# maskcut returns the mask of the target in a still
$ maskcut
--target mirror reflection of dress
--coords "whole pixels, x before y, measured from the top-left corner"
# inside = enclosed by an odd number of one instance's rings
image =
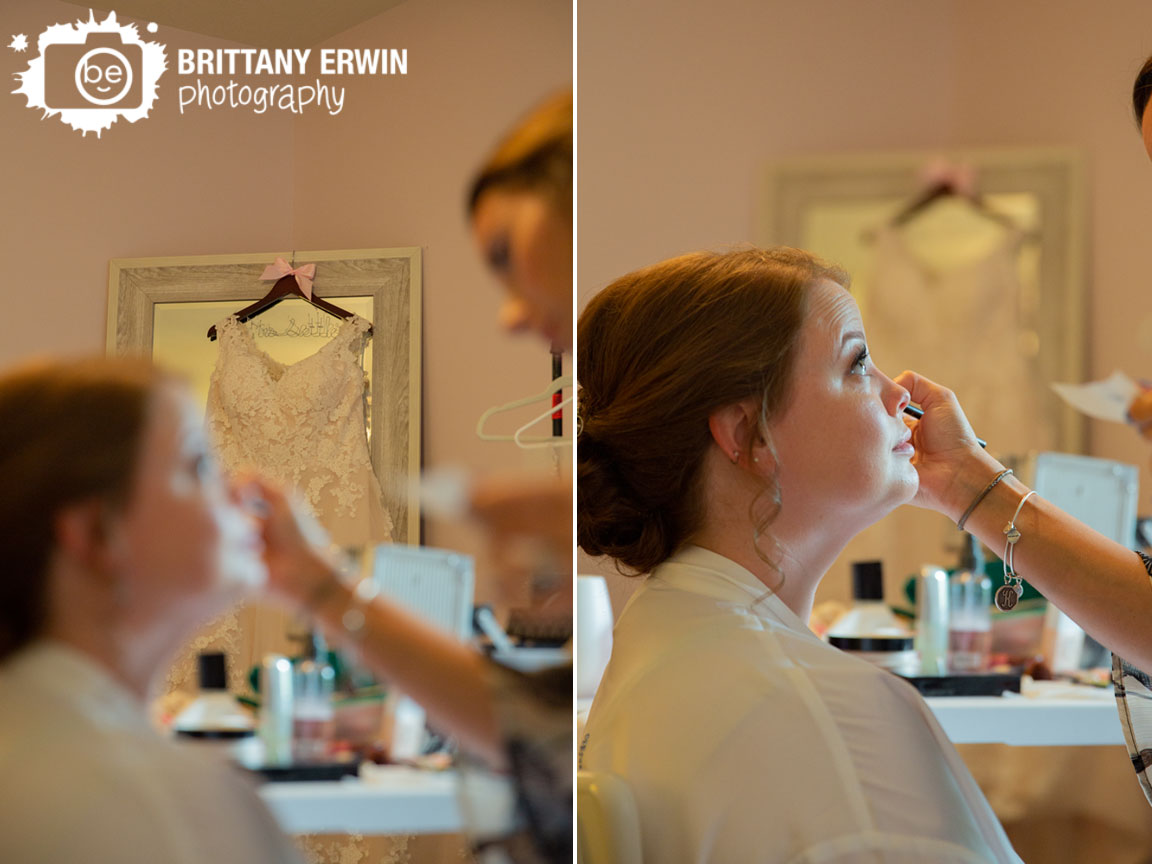
[[[1000,459],[1053,446],[1051,427],[1041,410],[1046,385],[1039,370],[1033,288],[1021,274],[1022,251],[1029,238],[1025,232],[991,224],[977,214],[968,221],[920,218],[915,230],[884,227],[876,231],[873,263],[861,305],[869,345],[878,367],[891,377],[910,368],[954,390],[975,431]],[[951,522],[930,511],[905,505],[849,542],[842,556],[845,561],[881,558],[901,585],[925,565],[953,566],[962,537]]]
[[[870,343],[876,346],[882,368],[891,375],[910,368],[954,390],[977,434],[994,444],[998,452],[1020,454],[1041,446],[1047,436],[1038,403],[1044,384],[1039,379],[1036,361],[1035,331],[1023,301],[1025,290],[1019,275],[1019,253],[1025,234],[1014,230],[1003,231],[999,240],[986,254],[952,267],[940,267],[908,246],[898,230],[884,229],[877,236],[875,264],[864,318]]]

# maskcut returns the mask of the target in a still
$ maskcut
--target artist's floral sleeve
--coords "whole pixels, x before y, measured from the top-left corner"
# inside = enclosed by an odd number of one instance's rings
[[[525,830],[498,843],[516,864],[571,864],[573,849],[572,789],[573,785],[573,753],[572,664],[527,675],[492,663],[489,672],[498,718],[516,788],[518,809]]]
[[[1112,675],[1117,703],[1126,743],[1137,777],[1148,800],[1152,804],[1152,779],[1149,775],[1149,770],[1152,765],[1152,693],[1152,680],[1146,672],[1133,666],[1113,653]],[[1138,552],[1147,571],[1152,579],[1152,557]]]

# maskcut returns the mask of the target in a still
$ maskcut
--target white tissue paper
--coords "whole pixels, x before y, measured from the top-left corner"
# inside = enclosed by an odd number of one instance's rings
[[[1141,390],[1140,385],[1118,369],[1104,380],[1078,384],[1052,383],[1052,388],[1064,401],[1079,411],[1091,417],[1102,420],[1126,424],[1128,407]]]

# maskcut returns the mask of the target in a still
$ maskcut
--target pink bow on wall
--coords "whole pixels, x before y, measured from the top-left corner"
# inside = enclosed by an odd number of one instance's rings
[[[291,268],[288,262],[281,257],[277,257],[273,264],[267,266],[260,277],[261,280],[277,280],[289,275],[294,276],[301,291],[307,299],[312,300],[312,286],[316,268],[315,263],[304,264],[296,268]]]

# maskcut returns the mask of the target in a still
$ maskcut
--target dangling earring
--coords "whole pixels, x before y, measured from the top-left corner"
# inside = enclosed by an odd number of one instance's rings
[[[734,450],[732,454],[732,464],[737,464],[739,457],[739,450]]]

